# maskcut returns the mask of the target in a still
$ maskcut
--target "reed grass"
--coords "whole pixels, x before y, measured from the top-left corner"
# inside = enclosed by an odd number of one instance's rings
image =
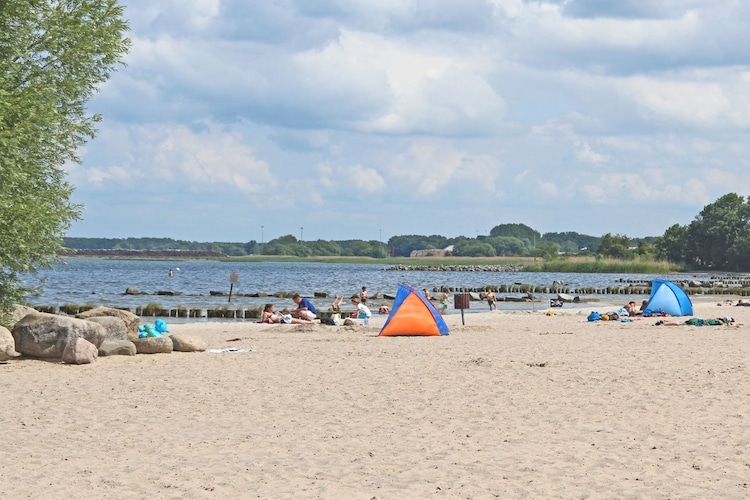
[[[142,316],[156,316],[158,312],[159,312],[163,309],[160,304],[151,302],[146,305],[142,310]]]
[[[547,272],[570,273],[609,273],[644,274],[665,274],[676,273],[684,271],[679,265],[663,261],[641,260],[599,259],[592,257],[573,257],[566,259],[557,259],[545,261],[537,264],[528,265],[524,267],[524,272]]]

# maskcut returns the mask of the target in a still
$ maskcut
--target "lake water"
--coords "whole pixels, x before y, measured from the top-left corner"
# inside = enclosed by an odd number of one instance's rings
[[[366,285],[371,296],[377,293],[395,294],[400,283],[408,284],[419,289],[445,286],[479,288],[486,286],[519,283],[534,285],[551,286],[554,280],[563,280],[570,289],[588,287],[601,288],[623,286],[620,279],[648,280],[666,276],[639,274],[634,275],[604,274],[444,271],[386,271],[386,264],[347,264],[270,262],[250,263],[233,263],[199,260],[192,261],[114,260],[75,258],[27,279],[27,286],[42,286],[42,293],[28,295],[27,299],[32,305],[53,306],[68,304],[134,308],[156,302],[167,310],[181,306],[190,309],[220,308],[229,305],[233,308],[257,307],[269,301],[287,307],[292,305],[291,299],[268,297],[247,297],[240,294],[287,292],[297,292],[312,299],[315,305],[327,310],[332,298],[313,299],[314,292],[327,292],[350,297]],[[238,282],[233,286],[231,304],[226,297],[209,295],[211,291],[230,292],[230,273],[238,273]],[[499,302],[498,309],[529,309],[541,306],[527,303]],[[472,302],[469,312],[488,310],[485,303]],[[124,295],[130,285],[150,295]],[[152,295],[157,291],[183,292],[178,296]],[[692,279],[693,275],[673,275],[666,278],[673,280]],[[620,303],[624,296],[611,296],[611,300]],[[449,313],[461,313],[451,308]],[[375,300],[371,303],[377,305],[381,301]],[[171,268],[174,276],[168,276]],[[497,294],[501,296],[519,294]]]

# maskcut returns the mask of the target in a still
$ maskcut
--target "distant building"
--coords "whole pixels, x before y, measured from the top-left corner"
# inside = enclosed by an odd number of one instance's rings
[[[414,250],[410,253],[410,257],[427,257],[431,256],[438,257],[445,257],[447,253],[452,253],[455,246],[451,245],[443,249],[434,249]]]

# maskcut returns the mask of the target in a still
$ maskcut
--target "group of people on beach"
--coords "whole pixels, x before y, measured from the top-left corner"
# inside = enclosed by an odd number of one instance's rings
[[[284,323],[287,324],[313,324],[322,322],[317,317],[317,310],[310,300],[301,296],[300,294],[294,294],[292,299],[296,306],[293,310],[285,308],[278,312],[275,311],[275,305],[271,303],[265,304],[261,317],[261,323],[278,324]]]
[[[643,300],[640,308],[637,308],[637,305],[635,301],[630,301],[621,308],[615,312],[620,316],[624,316],[628,317],[644,315],[643,314],[646,308],[648,302],[647,300]]]
[[[309,299],[303,297],[299,294],[294,294],[292,299],[296,307],[292,310],[285,308],[278,312],[275,309],[275,305],[271,303],[265,305],[259,322],[271,324],[318,324],[322,322],[318,315],[318,311]],[[369,321],[372,316],[370,308],[366,305],[368,297],[367,290],[364,285],[360,292],[355,296],[351,298],[351,303],[357,310],[351,314],[351,318],[344,319],[344,324],[355,324],[354,319],[362,319],[364,326],[369,326]],[[336,295],[329,309],[330,313],[340,315],[344,299],[343,295]],[[382,314],[390,314],[390,305],[381,305],[378,310]]]

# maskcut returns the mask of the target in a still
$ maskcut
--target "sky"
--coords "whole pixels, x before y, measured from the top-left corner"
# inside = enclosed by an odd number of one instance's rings
[[[542,233],[573,231],[594,236],[610,233],[632,237],[660,236],[673,224],[689,224],[707,204],[730,192],[750,196],[750,2],[735,0],[273,0],[123,0],[132,46],[125,62],[90,103],[90,112],[103,114],[98,135],[81,150],[82,165],[67,165],[68,181],[76,187],[71,201],[85,205],[83,216],[67,234],[75,237],[165,237],[189,241],[264,242],[288,234],[303,240],[381,240],[411,234],[477,237],[499,224],[522,223]]]

